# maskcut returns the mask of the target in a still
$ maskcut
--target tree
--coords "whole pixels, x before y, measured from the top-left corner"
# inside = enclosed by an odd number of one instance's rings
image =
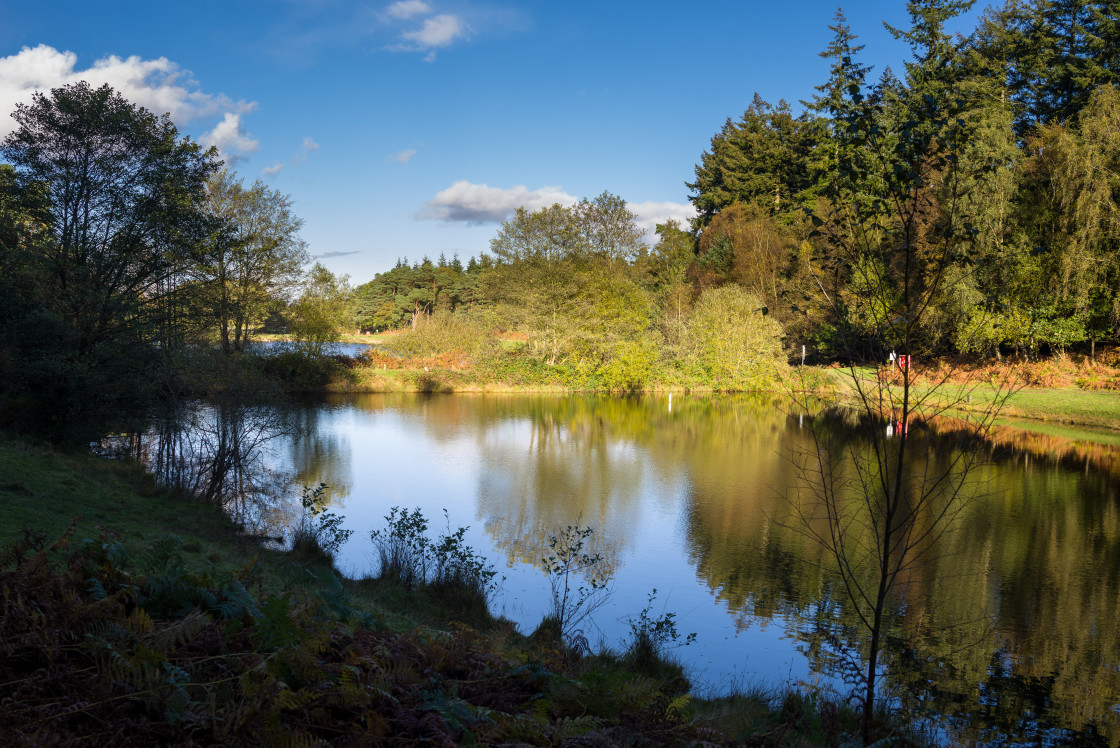
[[[881,191],[876,203],[854,199],[854,186],[841,194],[829,219],[815,218],[831,245],[831,258],[846,275],[844,290],[837,294],[822,275],[819,287],[831,310],[840,345],[850,362],[847,378],[866,438],[860,442],[837,440],[823,419],[812,423],[815,447],[800,463],[809,496],[793,499],[803,532],[824,548],[833,561],[846,600],[861,628],[865,658],[862,673],[863,733],[870,740],[884,641],[894,615],[900,585],[921,568],[962,507],[962,489],[977,459],[977,449],[963,448],[939,469],[934,467],[934,444],[919,437],[920,421],[963,402],[973,393],[970,385],[951,385],[949,375],[923,371],[932,381],[921,390],[915,386],[923,354],[931,349],[927,326],[938,305],[962,280],[961,274],[977,233],[962,221],[961,211],[968,180],[963,179],[960,152],[971,130],[959,117],[960,79],[950,64],[957,54],[940,30],[943,21],[966,4],[931,0],[910,5],[913,29],[895,33],[913,43],[916,61],[907,67],[911,86],[902,96],[913,116],[883,128],[883,105],[869,106],[850,121],[854,144],[870,153],[866,163],[878,165]],[[1004,388],[962,431],[962,440],[979,437],[990,427],[1009,391]],[[908,363],[896,373],[879,368],[893,350]],[[856,365],[859,360],[872,364],[870,375]]]
[[[726,285],[703,292],[698,300],[687,325],[687,346],[695,360],[716,388],[732,390],[750,390],[775,381],[786,367],[786,359],[781,341],[782,326],[768,315],[768,310],[755,295],[736,285]]]
[[[693,299],[693,287],[688,283],[687,271],[694,258],[695,238],[692,233],[682,229],[677,221],[671,220],[664,224],[659,224],[654,228],[659,239],[649,254],[646,264],[648,268],[647,285],[655,295],[661,314],[661,332],[671,347],[680,344],[684,338],[685,324]]]
[[[1068,123],[1088,102],[1091,92],[1100,85],[1119,82],[1120,76],[1117,48],[1118,14],[1115,0],[1009,0],[1001,7],[987,12],[974,36],[974,45],[992,65],[1012,101],[1017,105],[1016,131],[1023,138],[1037,125]]]
[[[196,260],[207,225],[200,210],[205,180],[219,166],[215,154],[180,136],[168,116],[158,117],[132,104],[107,85],[95,89],[84,81],[34,95],[31,103],[18,105],[13,115],[19,127],[4,140],[0,149],[13,166],[24,189],[41,195],[45,203],[34,241],[19,244],[16,250],[34,271],[37,303],[62,323],[67,339],[57,352],[38,360],[54,370],[53,383],[58,429],[80,431],[99,428],[109,413],[140,409],[160,376],[152,376],[155,352],[168,353],[175,341],[173,333],[180,320],[167,319],[168,301],[179,292],[185,269]]]
[[[623,200],[607,192],[592,200],[584,199],[572,207],[557,204],[531,212],[522,207],[501,226],[490,247],[497,264],[480,278],[480,294],[496,305],[501,324],[526,330],[531,348],[552,364],[573,353],[584,332],[595,332],[588,309],[613,307],[615,293],[636,299],[637,317],[644,317],[647,304],[643,292],[622,276],[630,276],[628,262],[638,254],[643,233]]]
[[[339,341],[341,329],[351,323],[350,305],[351,293],[348,276],[337,277],[321,264],[317,262],[309,272],[300,297],[291,307],[291,332],[300,346],[308,355],[319,356],[324,354],[328,345]]]
[[[865,46],[855,44],[857,37],[852,31],[842,10],[838,9],[831,29],[835,34],[827,48],[818,55],[830,61],[829,81],[815,88],[819,92],[806,107],[824,119],[824,135],[814,150],[813,166],[821,173],[816,180],[823,182],[826,190],[835,193],[841,163],[850,163],[854,157],[847,128],[851,119],[861,108],[864,87],[871,68],[856,61],[857,55]]]
[[[228,352],[244,350],[252,325],[262,320],[270,300],[284,297],[293,290],[309,260],[305,244],[298,235],[303,223],[293,212],[291,198],[257,181],[249,189],[230,171],[224,170],[213,175],[206,183],[206,210],[211,220],[206,255],[193,269],[194,278],[201,285],[204,308],[217,329],[223,351]]]
[[[692,192],[690,199],[698,212],[693,228],[704,228],[720,210],[736,202],[755,204],[776,214],[788,214],[801,208],[806,196],[814,185],[810,163],[816,127],[808,116],[794,117],[785,100],[773,106],[756,94],[750,106],[736,123],[729,118],[711,141],[711,149],[702,154],[700,163],[695,168],[696,181],[685,184]]]
[[[1079,339],[1108,337],[1120,329],[1120,295],[1115,288],[1120,271],[1120,150],[1115,133],[1120,125],[1120,92],[1109,84],[1094,91],[1087,106],[1077,115],[1076,128],[1056,123],[1039,127],[1029,142],[1034,156],[1028,161],[1029,215],[1021,223],[1031,227],[1038,246],[1045,248],[1040,258],[1047,284],[1033,291],[1049,304],[1048,324],[1037,337],[1060,348]],[[1076,329],[1068,329],[1057,321],[1075,322]],[[1044,331],[1058,339],[1045,339]]]
[[[216,154],[180,137],[167,115],[158,118],[142,108],[134,106],[107,85],[97,89],[81,82],[52,90],[50,97],[38,92],[30,105],[20,104],[12,115],[20,127],[3,141],[2,151],[27,183],[41,185],[48,195],[51,240],[46,261],[52,297],[78,331],[83,353],[101,344],[144,332],[138,329],[148,321],[142,310],[147,300],[161,292],[161,284],[181,271],[192,260],[203,223],[198,209],[204,180],[217,168]]]

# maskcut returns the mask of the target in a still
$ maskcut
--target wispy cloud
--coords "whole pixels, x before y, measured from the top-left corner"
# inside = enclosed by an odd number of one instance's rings
[[[372,4],[348,2],[341,0],[276,0],[270,4],[270,12],[261,17],[256,37],[243,41],[247,45],[287,66],[305,67],[312,65],[325,52],[342,48],[367,48],[372,44],[388,52],[421,54],[431,62],[437,53],[467,39],[525,33],[535,27],[532,12],[514,3],[496,3],[489,0],[455,0],[453,9],[447,9],[453,0],[381,0]]]
[[[311,155],[319,150],[320,146],[310,137],[304,137],[302,142],[301,151],[291,158],[290,164],[292,168],[296,168],[307,162]],[[264,176],[273,176],[281,172],[288,165],[283,162],[276,162],[271,166],[263,168],[260,173]]]
[[[465,22],[457,16],[449,14],[443,14],[425,19],[420,29],[402,33],[402,38],[415,43],[420,49],[428,49],[449,46],[455,39],[465,36],[470,29]]]
[[[389,5],[386,12],[390,17],[401,20],[406,20],[419,15],[427,15],[431,13],[432,9],[430,4],[421,0],[400,0]]]
[[[221,121],[207,134],[216,145],[219,138],[228,150],[222,150],[229,157],[236,158],[255,151],[259,143],[242,131],[241,116],[255,110],[255,103],[203,91],[188,71],[164,57],[147,60],[134,56],[124,58],[112,55],[96,60],[89,68],[79,69],[77,55],[69,51],[62,52],[43,43],[33,48],[25,47],[16,54],[0,58],[0,138],[14,130],[17,123],[5,114],[13,111],[18,103],[29,103],[35,91],[47,92],[51,89],[84,80],[96,86],[107,83],[131,101],[157,114],[167,113],[181,127],[191,122],[222,117]]]
[[[352,251],[330,251],[318,254],[316,257],[325,259],[360,254],[362,250],[354,250]]]
[[[417,150],[413,149],[406,149],[389,156],[389,160],[393,162],[405,164],[409,163],[413,157],[417,154]]]
[[[308,136],[303,138],[301,152],[293,158],[293,165],[297,166],[306,162],[314,152],[316,152],[321,147],[310,137]]]
[[[382,21],[392,27],[396,27],[400,41],[385,48],[393,51],[426,53],[425,60],[432,63],[435,59],[437,51],[451,45],[457,40],[467,38],[473,30],[463,16],[449,13],[436,14],[432,4],[424,0],[400,0],[389,5],[381,15]],[[402,22],[407,22],[411,28],[401,28]],[[420,19],[419,27],[412,25]]]

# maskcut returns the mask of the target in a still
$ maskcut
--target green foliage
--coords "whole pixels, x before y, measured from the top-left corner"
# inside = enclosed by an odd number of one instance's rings
[[[767,314],[768,310],[757,298],[738,286],[729,285],[704,292],[696,304],[688,323],[686,345],[691,357],[718,389],[763,389],[778,379],[787,367],[781,343],[782,327]]]
[[[308,355],[305,351],[286,351],[274,354],[254,356],[256,364],[263,373],[279,382],[290,391],[321,391],[329,382],[346,375],[346,370],[336,357]]]
[[[630,629],[630,639],[626,646],[624,661],[637,672],[652,677],[664,676],[666,672],[679,671],[679,666],[667,659],[666,649],[671,646],[688,646],[696,640],[696,633],[689,633],[682,639],[676,626],[675,613],[669,612],[656,617],[652,616],[653,605],[657,592],[656,588],[649,593],[647,604],[636,618],[627,619]]]
[[[440,311],[429,317],[420,317],[414,327],[386,342],[384,347],[411,358],[428,358],[448,354],[457,354],[474,359],[495,355],[497,346],[495,339],[469,315]]]
[[[162,386],[175,384],[169,361],[185,346],[190,325],[184,314],[179,281],[191,265],[207,226],[200,210],[204,181],[217,168],[216,154],[182,138],[167,116],[158,117],[132,104],[108,86],[96,88],[81,82],[34,95],[31,104],[20,104],[12,114],[18,127],[4,139],[0,148],[14,169],[5,168],[0,183],[0,272],[0,334],[6,342],[0,379],[0,407],[8,422],[55,439],[80,443],[96,435],[109,423],[141,414]]]
[[[788,103],[783,100],[774,107],[757,94],[738,122],[728,119],[711,141],[710,150],[703,153],[695,171],[696,181],[686,184],[693,192],[690,198],[697,211],[696,228],[703,228],[723,209],[737,202],[750,203],[777,214],[797,211],[813,185],[809,163],[816,130],[808,116],[794,117]]]
[[[589,551],[594,528],[568,525],[558,533],[548,537],[548,554],[540,560],[549,579],[552,601],[549,619],[562,640],[576,647],[588,648],[588,637],[581,627],[590,622],[591,615],[609,599],[610,590],[602,555]]]
[[[348,285],[348,276],[337,277],[321,264],[317,262],[308,273],[299,297],[288,310],[289,329],[295,340],[300,351],[310,356],[321,356],[325,354],[328,345],[340,341],[342,328],[350,326],[350,302],[351,292]]]
[[[248,187],[231,171],[221,170],[207,180],[204,208],[210,223],[210,233],[204,245],[205,252],[190,269],[191,289],[199,314],[211,331],[217,335],[223,352],[246,351],[253,325],[268,319],[294,290],[309,259],[305,244],[298,236],[304,222],[293,213],[291,198],[259,181]]]
[[[305,486],[301,494],[301,504],[302,510],[299,523],[294,530],[291,542],[292,550],[299,553],[317,556],[328,562],[333,561],[344,543],[349,539],[354,531],[342,528],[344,517],[326,509],[324,501],[325,484],[321,483],[314,488]]]
[[[385,517],[386,528],[371,531],[371,539],[378,555],[380,577],[394,579],[409,589],[428,580],[431,555],[431,541],[427,536],[428,521],[418,508],[411,511],[393,506]]]
[[[471,312],[480,301],[478,285],[480,274],[488,262],[480,264],[473,259],[465,270],[456,257],[449,264],[442,255],[436,265],[427,258],[411,266],[406,261],[399,260],[394,268],[386,272],[377,274],[371,281],[358,287],[354,295],[354,313],[357,324],[365,330],[382,330],[415,325],[434,314],[458,311]]]
[[[466,526],[451,532],[450,527],[434,541],[427,535],[428,521],[418,508],[411,511],[393,506],[385,517],[386,527],[370,532],[379,560],[379,578],[391,580],[410,590],[420,587],[430,588],[442,596],[455,599],[465,608],[480,607],[484,612],[490,599],[500,582],[492,565],[465,543]]]

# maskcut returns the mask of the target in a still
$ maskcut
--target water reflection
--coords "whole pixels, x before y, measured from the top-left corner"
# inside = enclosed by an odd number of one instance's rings
[[[350,491],[348,445],[345,437],[320,428],[321,405],[280,407],[223,400],[180,402],[153,417],[147,432],[113,437],[101,443],[100,453],[128,454],[145,464],[160,484],[189,497],[221,506],[248,533],[269,538],[281,538],[295,524],[300,507],[298,500],[302,487],[328,483],[322,500],[329,505],[340,505]],[[279,457],[286,445],[287,459]]]
[[[350,493],[352,483],[351,456],[352,451],[348,434],[335,432],[328,428],[321,428],[320,423],[326,414],[313,403],[288,409],[283,431],[277,432],[276,436],[283,435],[287,437],[292,473],[290,483],[297,489],[324,485],[318,501],[323,508],[343,508]]]
[[[160,483],[208,502],[219,504],[247,531],[265,535],[288,520],[281,498],[287,485],[286,475],[272,466],[267,459],[270,446],[282,434],[287,433],[287,420],[283,411],[272,407],[223,402],[206,403],[192,402],[166,411],[153,421],[152,427],[140,440],[141,457]]]
[[[773,683],[827,673],[839,687],[864,648],[862,630],[830,571],[832,560],[800,530],[796,507],[812,500],[798,474],[798,459],[815,450],[814,432],[832,441],[831,463],[853,476],[872,429],[882,443],[886,424],[826,414],[789,413],[773,401],[732,397],[644,398],[367,395],[329,399],[274,411],[197,406],[189,414],[187,432],[157,425],[144,445],[154,470],[174,485],[197,486],[231,506],[262,505],[257,521],[280,519],[301,485],[325,484],[359,539],[367,536],[390,506],[421,506],[432,521],[447,507],[452,526],[472,525],[471,543],[505,568],[514,616],[525,629],[538,623],[544,579],[539,567],[550,534],[572,523],[595,527],[597,547],[616,578],[615,610],[600,621],[608,635],[621,628],[608,619],[637,613],[651,587],[673,591],[668,609],[678,613],[682,630],[700,632],[699,644],[679,653],[696,668],[698,681],[714,684],[738,666]],[[1119,744],[1117,665],[1120,661],[1120,446],[1007,430],[983,446],[966,440],[952,421],[910,424],[911,465],[918,476],[937,476],[964,458],[981,457],[966,483],[967,497],[947,534],[934,538],[899,586],[887,651],[888,693],[911,709],[941,714],[943,728],[961,743],[995,739],[1000,735],[1032,736],[1043,742],[1099,740]],[[363,572],[368,551],[354,540],[345,550],[344,564]]]

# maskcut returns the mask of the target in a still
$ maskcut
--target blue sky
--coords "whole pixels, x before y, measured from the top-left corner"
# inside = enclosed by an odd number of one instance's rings
[[[689,215],[687,182],[700,155],[725,118],[741,115],[756,91],[769,101],[807,99],[827,75],[827,63],[817,55],[829,43],[836,2],[492,2],[488,0],[406,0],[357,3],[338,0],[199,0],[183,3],[42,1],[0,4],[0,136],[14,126],[6,113],[34,91],[81,79],[109,83],[156,113],[170,112],[184,134],[220,148],[229,165],[248,182],[258,179],[292,196],[312,255],[358,284],[391,267],[399,257],[475,256],[486,250],[501,221],[518,203],[531,207],[612,192],[626,199],[645,224]],[[844,9],[850,24],[866,47],[861,58],[879,74],[889,64],[899,75],[909,51],[883,31],[882,21],[907,27],[905,2],[866,2]],[[976,10],[954,30],[970,30]]]

